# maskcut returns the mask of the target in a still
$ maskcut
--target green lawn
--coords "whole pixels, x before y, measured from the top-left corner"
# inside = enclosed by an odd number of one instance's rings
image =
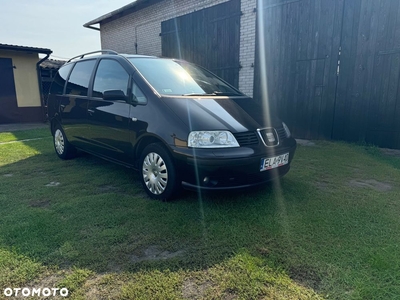
[[[165,203],[149,200],[141,188],[138,175],[133,171],[87,155],[68,161],[59,160],[53,150],[50,132],[46,129],[0,134],[0,299],[6,287],[68,287],[71,299],[400,299],[400,157],[386,156],[378,148],[340,143],[317,142],[315,146],[299,146],[290,171],[281,181],[253,191],[199,195],[187,191],[177,200]],[[13,142],[36,138],[42,139]]]

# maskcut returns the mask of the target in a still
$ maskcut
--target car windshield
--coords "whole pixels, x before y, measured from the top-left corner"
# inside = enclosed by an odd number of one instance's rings
[[[221,96],[243,96],[240,92],[217,77],[210,72],[195,65],[185,62],[168,59],[146,58],[129,58],[130,61],[138,70],[157,92],[163,95],[196,96],[206,95]]]

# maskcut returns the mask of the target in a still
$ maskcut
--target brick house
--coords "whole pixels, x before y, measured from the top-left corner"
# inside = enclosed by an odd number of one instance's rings
[[[121,53],[140,54],[181,58],[204,66],[237,87],[243,92],[249,95],[253,95],[254,70],[256,35],[256,0],[138,0],[83,25],[86,27],[100,31],[102,49],[110,49]],[[100,27],[95,27],[96,23]]]

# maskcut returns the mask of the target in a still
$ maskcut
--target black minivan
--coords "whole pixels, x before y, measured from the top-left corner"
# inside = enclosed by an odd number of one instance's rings
[[[53,81],[48,100],[48,112],[55,151],[61,159],[72,158],[78,149],[117,163],[139,170],[143,187],[151,198],[166,200],[174,196],[181,187],[197,190],[219,190],[252,187],[284,175],[288,172],[296,149],[296,142],[286,125],[263,105],[263,101],[252,99],[202,67],[180,60],[138,55],[123,55],[106,49],[74,57],[61,67]]]

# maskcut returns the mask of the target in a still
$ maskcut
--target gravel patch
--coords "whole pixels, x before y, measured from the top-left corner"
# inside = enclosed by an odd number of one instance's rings
[[[313,142],[309,140],[300,139],[296,139],[297,144],[304,146],[308,146],[313,147],[311,146],[315,146],[317,145]]]

